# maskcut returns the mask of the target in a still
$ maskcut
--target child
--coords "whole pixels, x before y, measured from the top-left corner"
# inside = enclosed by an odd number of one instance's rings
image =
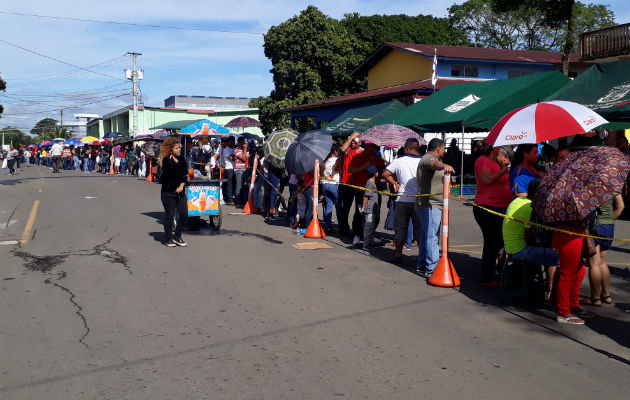
[[[358,211],[363,215],[364,231],[364,239],[363,250],[369,250],[373,247],[374,233],[379,221],[378,209],[378,196],[376,184],[376,180],[377,168],[371,164],[366,170],[368,178],[365,186],[367,190],[364,192],[362,208]]]

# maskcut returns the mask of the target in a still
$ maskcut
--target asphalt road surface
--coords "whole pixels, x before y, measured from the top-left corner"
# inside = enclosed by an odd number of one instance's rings
[[[131,177],[90,174],[68,171],[53,175],[47,168],[30,167],[18,175],[0,177],[0,399],[520,399],[630,399],[630,290],[625,272],[630,261],[628,244],[616,245],[610,255],[614,305],[589,309],[598,315],[582,327],[557,324],[553,310],[501,304],[497,289],[480,288],[478,282],[481,235],[469,207],[456,203],[451,212],[451,258],[462,279],[461,289],[433,288],[413,272],[416,251],[405,251],[403,267],[390,264],[391,248],[380,248],[370,255],[333,236],[323,240],[331,249],[299,250],[290,245],[308,240],[294,235],[282,222],[265,223],[260,215],[225,215],[222,228],[217,234],[205,225],[185,232],[188,248],[168,248],[162,245],[160,186]],[[617,224],[617,237],[630,237],[628,221]],[[379,236],[392,236],[380,226]],[[586,278],[581,293],[589,294]],[[238,210],[226,206],[226,213]]]

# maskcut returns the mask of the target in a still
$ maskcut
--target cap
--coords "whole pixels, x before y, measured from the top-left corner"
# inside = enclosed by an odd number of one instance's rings
[[[353,139],[353,142],[360,142],[360,141],[359,137],[357,137]]]
[[[377,168],[373,165],[371,165],[367,167],[366,172],[368,176],[372,176],[376,174],[377,170]]]

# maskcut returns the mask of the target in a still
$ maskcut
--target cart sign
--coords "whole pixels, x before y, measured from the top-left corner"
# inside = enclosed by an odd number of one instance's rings
[[[219,186],[203,185],[198,185],[192,184],[187,186],[188,208],[188,216],[205,215],[217,215],[219,212]]]

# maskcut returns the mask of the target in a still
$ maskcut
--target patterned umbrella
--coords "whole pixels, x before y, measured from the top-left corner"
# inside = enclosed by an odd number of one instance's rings
[[[408,138],[417,138],[422,146],[428,143],[425,140],[412,130],[402,126],[391,124],[375,125],[360,134],[359,139],[364,141],[371,142],[377,145],[386,147],[395,148],[403,146]]]
[[[572,153],[560,162],[554,165],[544,178],[532,203],[533,208],[545,224],[561,221],[569,221],[582,220],[592,211],[621,192],[627,175],[630,169],[630,159],[614,147],[593,147],[588,150]]]
[[[331,134],[323,130],[315,130],[300,134],[289,147],[286,154],[285,163],[287,171],[293,174],[300,175],[313,170],[315,164],[315,160],[319,160],[323,162],[330,152],[332,145],[332,138]]]
[[[141,140],[145,141],[153,139],[153,136],[150,134],[141,134],[136,136],[132,139],[135,141],[139,141]]]
[[[270,164],[278,168],[285,168],[285,159],[287,151],[290,145],[295,139],[297,135],[294,130],[288,129],[272,132],[267,138],[264,144],[264,151],[265,157]]]
[[[224,127],[235,128],[258,127],[262,126],[262,124],[257,120],[253,118],[243,116],[232,119],[228,123],[224,125],[226,126]]]

